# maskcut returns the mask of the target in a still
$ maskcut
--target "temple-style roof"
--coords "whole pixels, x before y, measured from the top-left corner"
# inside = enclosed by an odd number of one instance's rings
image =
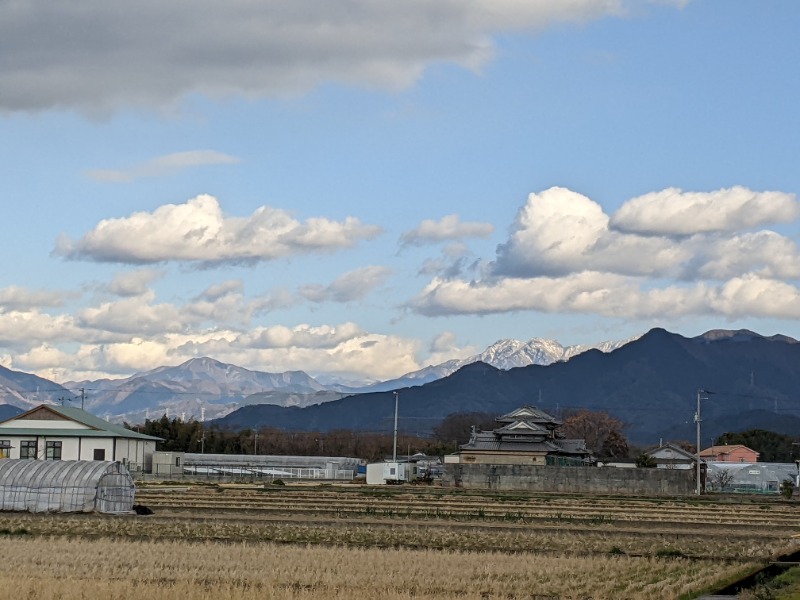
[[[460,449],[468,451],[528,453],[586,458],[591,455],[583,439],[564,439],[558,429],[562,423],[537,407],[525,406],[495,419],[501,426],[491,431],[473,431],[470,441],[466,444],[460,446]]]
[[[504,424],[516,421],[523,421],[535,423],[545,426],[550,425],[547,429],[552,429],[553,427],[562,425],[562,423],[547,413],[533,406],[524,406],[506,414],[496,418],[496,422]]]
[[[495,433],[501,436],[510,435],[517,436],[521,435],[528,436],[550,437],[550,430],[536,423],[527,421],[515,421],[494,430]]]

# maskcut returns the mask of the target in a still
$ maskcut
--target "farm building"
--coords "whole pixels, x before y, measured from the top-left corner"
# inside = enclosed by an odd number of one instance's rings
[[[134,501],[135,486],[129,471],[120,462],[94,461],[40,461],[10,459],[0,461],[0,511],[52,512],[85,512],[118,513],[131,512]]]
[[[696,456],[693,454],[678,446],[668,443],[645,453],[655,460],[656,468],[669,469],[696,469]]]
[[[256,455],[238,455],[185,453],[181,456],[183,464],[183,476],[210,478],[253,479],[263,478],[270,479],[309,479],[352,480],[360,466],[365,462],[361,459],[349,457],[310,456]],[[178,467],[172,466],[171,476],[177,475]],[[179,458],[176,453],[172,453],[174,459]]]
[[[131,471],[149,470],[156,443],[160,438],[142,434],[103,420],[80,408],[51,405],[41,405],[35,408],[0,423],[0,458],[42,460],[50,461],[73,460],[120,461]]]
[[[778,493],[782,482],[788,479],[797,485],[799,479],[797,463],[732,463],[727,461],[709,463],[709,468],[706,486],[707,491],[754,493]]]
[[[458,454],[445,457],[448,463],[488,464],[567,465],[571,464],[582,465],[592,458],[583,439],[566,439],[560,432],[561,422],[536,407],[525,406],[497,418],[498,427],[490,431],[474,431],[468,443],[460,446]]]

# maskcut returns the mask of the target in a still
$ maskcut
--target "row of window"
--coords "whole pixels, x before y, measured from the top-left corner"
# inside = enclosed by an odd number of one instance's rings
[[[62,441],[46,441],[45,446],[45,460],[62,460]],[[20,441],[20,459],[38,459],[37,454],[38,450],[36,441]],[[0,459],[10,458],[10,453],[11,445],[9,440],[0,440]],[[97,460],[101,461],[105,460],[105,449],[93,449],[93,460]]]

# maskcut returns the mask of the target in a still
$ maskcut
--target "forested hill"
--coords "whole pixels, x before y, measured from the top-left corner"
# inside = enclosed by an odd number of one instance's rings
[[[709,440],[727,431],[762,428],[785,433],[797,432],[800,419],[800,343],[783,336],[766,337],[747,331],[712,331],[692,339],[655,328],[644,336],[608,354],[591,350],[568,361],[545,366],[531,366],[502,371],[480,362],[468,365],[448,377],[422,386],[398,390],[399,406],[399,427],[402,432],[425,435],[448,413],[480,411],[500,414],[529,403],[557,415],[580,408],[606,411],[626,422],[626,434],[632,442],[648,444],[662,439],[693,439],[697,391],[701,389],[715,392],[702,401],[703,438]],[[288,430],[319,430],[348,429],[377,432],[393,430],[395,399],[393,391],[352,396],[307,408],[286,408],[264,405],[246,406],[217,421],[221,426],[236,427],[270,426]]]

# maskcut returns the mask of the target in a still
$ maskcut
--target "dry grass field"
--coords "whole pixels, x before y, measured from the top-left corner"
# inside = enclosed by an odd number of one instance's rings
[[[0,590],[14,590],[13,598],[111,599],[214,598],[465,599],[634,599],[687,598],[733,578],[790,549],[790,536],[800,532],[796,505],[776,499],[639,499],[467,493],[436,488],[367,488],[360,486],[268,486],[151,486],[137,490],[137,501],[155,510],[154,516],[138,516],[0,514],[0,547],[4,557],[0,571]]]

